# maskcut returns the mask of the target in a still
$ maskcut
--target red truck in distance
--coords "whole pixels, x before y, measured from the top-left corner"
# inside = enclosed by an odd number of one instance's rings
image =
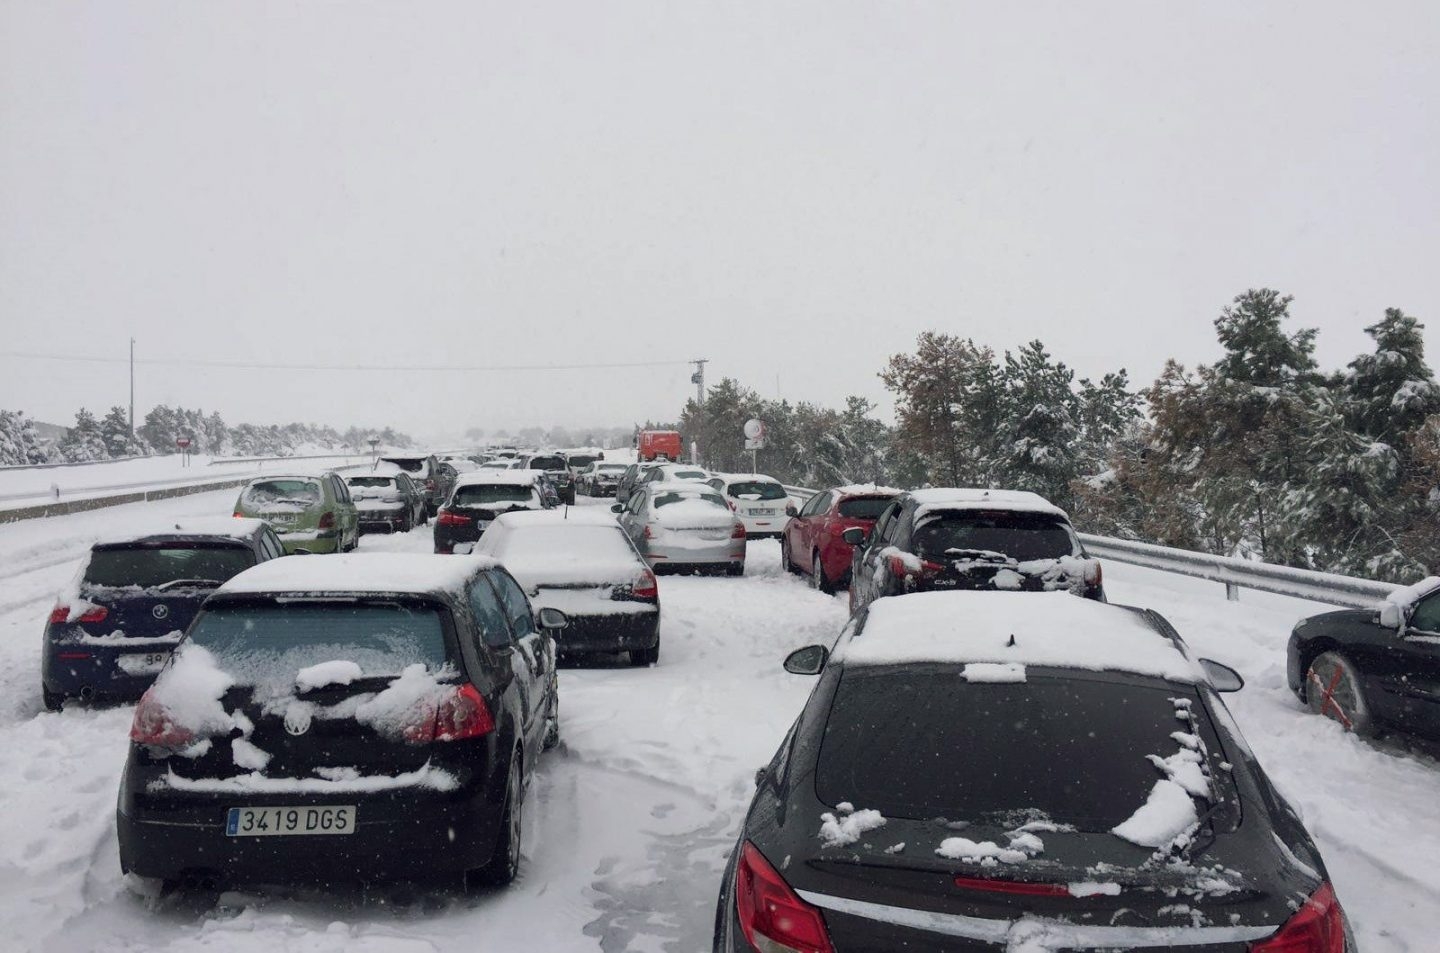
[[[642,462],[646,462],[658,460],[679,461],[682,455],[682,442],[680,432],[671,430],[644,430],[639,432],[637,439],[637,459]]]

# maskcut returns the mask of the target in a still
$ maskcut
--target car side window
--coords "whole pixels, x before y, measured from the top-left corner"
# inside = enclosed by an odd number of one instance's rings
[[[262,561],[277,558],[283,554],[283,549],[273,531],[267,527],[262,531],[259,541],[259,547]]]
[[[1440,634],[1440,592],[1436,592],[1420,601],[1412,613],[1407,628],[1426,633],[1433,633]]]
[[[414,491],[407,475],[399,473],[396,477],[397,487],[403,495],[411,495]]]
[[[496,571],[489,574],[489,578],[499,594],[515,638],[519,640],[536,631],[530,605],[524,593],[516,582],[504,571]]]
[[[899,512],[890,525],[887,539],[889,543],[908,550],[912,547],[911,539],[913,534],[914,516],[914,509],[906,509]]]
[[[513,640],[504,608],[494,589],[488,583],[483,575],[473,580],[469,588],[468,595],[472,613],[480,630],[482,639],[487,646],[498,648],[507,646]]]
[[[890,504],[882,513],[877,521],[871,540],[874,545],[887,545],[887,535],[899,508],[899,502]]]
[[[815,495],[809,500],[800,514],[802,516],[813,516],[821,514],[828,510],[830,498],[834,495],[829,490]]]

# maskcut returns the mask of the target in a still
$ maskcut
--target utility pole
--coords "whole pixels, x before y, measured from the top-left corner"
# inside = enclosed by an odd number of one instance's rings
[[[130,358],[129,362],[130,380],[129,423],[130,434],[133,439],[135,433],[134,416],[134,352],[135,340],[132,336],[130,339]]]
[[[695,359],[690,362],[695,365],[696,371],[692,375],[691,380],[696,386],[696,401],[697,417],[703,420],[705,392],[704,377],[704,369],[709,359]],[[696,466],[701,466],[701,459],[698,435],[692,442],[692,463]]]

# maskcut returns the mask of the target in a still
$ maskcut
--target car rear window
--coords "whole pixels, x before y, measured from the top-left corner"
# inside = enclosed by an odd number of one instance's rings
[[[857,519],[877,519],[880,515],[894,500],[889,497],[872,497],[868,498],[851,498],[840,501],[838,512],[841,517]]]
[[[419,663],[436,672],[448,662],[440,609],[432,606],[391,603],[248,603],[212,607],[200,614],[187,640],[214,653],[222,668],[244,684],[254,685],[293,678],[300,669],[326,661],[347,660],[357,663],[366,677],[396,675],[409,665]]]
[[[1054,559],[1075,554],[1074,542],[1068,526],[1051,516],[1003,511],[975,511],[944,514],[921,524],[915,529],[913,545],[916,553],[934,558],[958,554],[963,551],[978,551],[1000,553],[1021,561],[1040,559]]]
[[[698,470],[677,470],[669,472],[664,479],[685,480],[704,480],[709,476],[706,472]]]
[[[529,502],[533,500],[534,489],[530,486],[511,484],[473,484],[456,488],[452,504],[460,506],[482,506],[500,503]]]
[[[657,508],[684,501],[702,500],[727,510],[729,509],[722,497],[715,493],[685,493],[670,491],[655,494],[651,505]]]
[[[347,484],[352,487],[365,488],[385,488],[394,486],[396,480],[392,477],[379,477],[371,476],[369,477],[352,477],[347,479]]]
[[[788,495],[781,485],[765,481],[748,481],[730,484],[727,492],[732,498],[751,500],[776,500],[785,499]]]
[[[93,550],[84,572],[83,581],[93,586],[117,588],[135,586],[151,588],[180,580],[203,580],[221,583],[255,564],[255,556],[249,548],[239,543],[217,542],[198,544],[122,547],[109,547]]]
[[[244,499],[247,504],[260,507],[276,505],[310,507],[320,502],[323,494],[318,482],[309,480],[279,479],[255,482],[244,491]]]
[[[568,462],[571,467],[578,468],[594,463],[599,458],[594,455],[572,455],[568,457]]]
[[[567,468],[564,460],[557,456],[533,457],[529,464],[529,469],[552,470],[558,470]]]
[[[1028,681],[1017,683],[966,683],[953,665],[843,673],[826,723],[816,774],[816,793],[828,804],[850,801],[891,817],[998,823],[1026,813],[1085,831],[1107,831],[1130,817],[1146,800],[1159,775],[1147,755],[1167,756],[1176,749],[1171,734],[1183,726],[1176,719],[1176,689],[1081,677],[1043,677],[1030,671]]]
[[[428,461],[427,458],[383,458],[385,462],[391,463],[397,466],[409,473],[417,473],[424,470]]]

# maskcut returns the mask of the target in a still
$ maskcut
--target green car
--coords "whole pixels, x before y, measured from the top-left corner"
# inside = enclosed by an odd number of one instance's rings
[[[343,480],[334,473],[329,471],[316,475],[281,475],[256,478],[243,488],[235,506],[234,516],[259,518],[270,524],[281,541],[286,552],[327,553],[343,552],[356,548],[359,536],[358,511]]]

